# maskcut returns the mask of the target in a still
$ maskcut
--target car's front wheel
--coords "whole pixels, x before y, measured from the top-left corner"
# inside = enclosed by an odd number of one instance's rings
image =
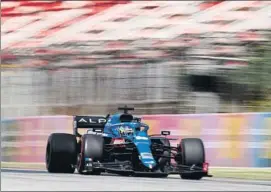
[[[198,166],[202,166],[205,161],[205,150],[204,145],[201,139],[195,138],[184,138],[186,139],[182,139],[180,144],[181,148],[181,156],[182,162],[179,162],[180,164],[188,166],[196,165]],[[203,177],[203,173],[193,172],[191,173],[184,173],[180,175],[182,179],[199,180]]]
[[[100,175],[101,173],[102,172],[98,169],[94,169],[91,167],[90,167],[92,163],[97,161],[101,161],[103,157],[104,142],[104,138],[102,136],[98,135],[97,135],[86,134],[82,136],[81,141],[81,151],[78,157],[78,172],[81,174],[85,174]],[[89,162],[88,161],[89,158]],[[89,163],[89,167],[88,166]]]

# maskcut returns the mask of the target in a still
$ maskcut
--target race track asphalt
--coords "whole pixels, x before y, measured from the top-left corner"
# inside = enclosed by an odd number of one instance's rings
[[[199,181],[183,180],[178,176],[170,176],[167,178],[157,178],[135,177],[124,177],[116,175],[103,174],[99,176],[95,176],[74,174],[50,174],[42,170],[31,170],[1,169],[1,191],[39,191],[41,190],[46,191],[75,191],[73,190],[82,191],[271,191],[271,181],[263,181],[243,180],[215,178],[205,178]]]

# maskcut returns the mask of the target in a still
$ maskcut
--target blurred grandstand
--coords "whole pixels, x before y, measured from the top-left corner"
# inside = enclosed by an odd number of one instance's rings
[[[116,105],[123,104],[135,105],[137,114],[170,113],[235,112],[252,111],[251,106],[245,102],[249,96],[247,89],[229,80],[228,71],[242,67],[246,67],[253,52],[253,47],[270,43],[271,15],[271,1],[117,1],[20,1],[1,1],[1,63],[2,67],[1,82],[1,117],[18,116],[62,114],[103,114],[116,109]],[[263,110],[270,111],[270,107],[266,106]]]

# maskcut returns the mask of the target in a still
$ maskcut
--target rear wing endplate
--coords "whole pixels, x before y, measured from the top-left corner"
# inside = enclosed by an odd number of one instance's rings
[[[82,128],[86,129],[90,129],[94,132],[103,132],[104,127],[107,121],[105,117],[99,116],[74,116],[73,119],[73,126],[74,134],[77,136],[82,136],[78,133],[78,129],[82,129]]]

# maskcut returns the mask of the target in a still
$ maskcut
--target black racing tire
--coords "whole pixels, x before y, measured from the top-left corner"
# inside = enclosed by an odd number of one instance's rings
[[[96,175],[100,175],[101,173],[102,172],[98,169],[95,169],[91,171],[84,172],[85,162],[85,158],[91,158],[93,162],[97,161],[101,161],[103,159],[104,143],[104,139],[102,136],[98,135],[96,135],[86,134],[82,136],[81,141],[81,151],[78,157],[78,172],[81,174]]]
[[[205,161],[205,150],[204,145],[201,139],[195,138],[186,138],[181,140],[182,158],[182,164],[188,166],[196,165],[201,166]],[[182,179],[199,180],[203,177],[203,174],[201,173],[184,173],[186,174],[181,174],[181,177]]]
[[[70,134],[64,133],[54,133],[49,136],[47,143],[46,152],[46,167],[49,173],[74,173],[75,169],[77,154],[77,143],[76,136]]]

